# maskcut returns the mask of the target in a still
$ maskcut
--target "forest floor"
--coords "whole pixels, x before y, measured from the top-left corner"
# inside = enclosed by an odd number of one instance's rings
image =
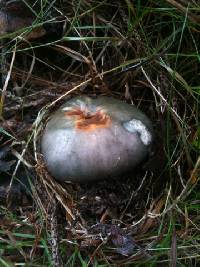
[[[200,193],[199,189],[200,145],[199,107],[200,92],[200,2],[196,0],[189,1],[185,0],[137,1],[124,0],[114,1],[109,0],[51,1],[46,0],[36,1],[1,1],[0,22],[1,56],[0,151],[0,266],[93,266],[97,267],[110,266],[198,266],[200,259]],[[111,96],[136,106],[149,116],[153,124],[155,135],[151,156],[143,168],[137,168],[127,176],[116,179],[83,184],[59,183],[47,171],[40,152],[40,137],[48,116],[69,98],[79,95],[93,96],[104,95]]]

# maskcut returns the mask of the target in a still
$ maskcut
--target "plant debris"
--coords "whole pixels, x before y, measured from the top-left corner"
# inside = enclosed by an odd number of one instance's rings
[[[150,1],[108,1],[30,1],[1,1],[0,19],[1,51],[0,152],[0,218],[1,250],[0,261],[2,265],[59,266],[101,266],[132,266],[136,264],[174,265],[179,264],[194,266],[198,264],[199,252],[199,169],[200,166],[198,134],[199,88],[199,64],[198,45],[200,41],[199,30],[199,6],[198,1]],[[41,136],[49,116],[70,98],[83,95],[93,97],[101,95],[111,96],[139,108],[151,118],[155,132],[155,141],[154,148],[147,163],[119,178],[115,177],[109,180],[83,184],[56,181],[47,171],[40,147]]]

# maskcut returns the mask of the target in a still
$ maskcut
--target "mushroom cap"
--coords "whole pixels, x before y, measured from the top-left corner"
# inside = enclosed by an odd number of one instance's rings
[[[84,96],[80,96],[71,99],[63,105],[52,115],[47,123],[42,136],[41,143],[41,150],[49,172],[57,179],[61,181],[65,181],[82,182],[92,180],[105,179],[111,177],[116,177],[123,173],[131,170],[143,160],[148,154],[152,142],[153,136],[152,124],[145,114],[135,107],[111,97],[101,96],[94,99]]]

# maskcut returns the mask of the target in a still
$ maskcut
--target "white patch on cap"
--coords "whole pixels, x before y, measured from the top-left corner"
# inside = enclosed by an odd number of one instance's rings
[[[132,133],[138,132],[140,136],[140,138],[144,145],[148,145],[150,144],[152,140],[152,136],[150,132],[147,128],[141,121],[136,119],[133,119],[123,124],[126,129],[127,130]]]
[[[81,110],[83,111],[87,111],[88,109],[88,104],[83,101],[83,100],[78,99],[70,106],[64,106],[62,109],[62,111],[68,111],[76,109],[76,108]]]
[[[67,106],[62,108],[63,111],[67,111],[72,110],[72,107],[69,107]]]

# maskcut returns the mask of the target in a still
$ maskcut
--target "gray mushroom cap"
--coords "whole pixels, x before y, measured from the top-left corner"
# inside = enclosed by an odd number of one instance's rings
[[[131,170],[141,162],[147,155],[153,139],[153,135],[152,124],[145,114],[135,107],[114,98],[110,97],[101,96],[95,99],[83,96],[76,97],[68,101],[63,105],[52,115],[47,123],[41,139],[41,149],[49,172],[57,179],[61,181],[65,181],[82,182],[92,180],[105,179],[111,177],[116,177],[123,173]]]

